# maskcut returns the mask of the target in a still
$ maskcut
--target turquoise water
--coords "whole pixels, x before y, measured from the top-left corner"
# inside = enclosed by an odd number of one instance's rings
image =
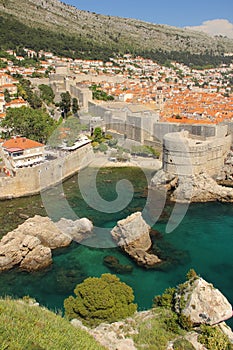
[[[165,288],[176,285],[184,281],[186,273],[190,268],[194,268],[197,273],[220,289],[233,305],[233,261],[232,257],[233,241],[233,204],[209,203],[191,204],[186,214],[180,225],[172,233],[166,233],[166,226],[172,207],[168,202],[160,218],[153,227],[156,231],[153,236],[154,248],[166,262],[156,269],[147,270],[137,265],[117,248],[95,248],[74,243],[68,248],[58,250],[54,252],[53,265],[46,270],[34,273],[21,272],[16,269],[0,274],[0,295],[11,295],[19,297],[26,295],[36,298],[41,304],[53,309],[62,309],[64,299],[71,294],[75,286],[89,276],[99,276],[103,273],[112,272],[103,263],[103,258],[108,255],[112,255],[118,258],[121,264],[133,266],[133,272],[126,274],[118,274],[121,280],[130,285],[134,290],[136,300],[141,310],[151,307],[153,296],[162,293]],[[143,172],[139,169],[122,169],[108,169],[99,174],[97,180],[99,193],[106,200],[116,199],[115,185],[119,178],[129,179],[134,187],[134,197],[127,207],[116,213],[100,213],[84,202],[77,185],[77,175],[64,184],[64,195],[58,198],[53,192],[49,194],[56,219],[67,210],[66,205],[68,203],[73,212],[80,217],[85,216],[93,220],[95,226],[104,227],[113,227],[117,221],[135,211],[145,208],[147,180]],[[36,214],[46,214],[40,196],[33,197],[0,202],[1,211],[0,218],[2,223],[1,232],[3,234],[23,221],[19,216],[21,212],[32,216]],[[103,236],[98,237],[104,245],[110,241],[105,232]],[[67,211],[67,218],[71,213]],[[64,205],[63,198],[67,201]],[[149,178],[151,173],[146,174]]]

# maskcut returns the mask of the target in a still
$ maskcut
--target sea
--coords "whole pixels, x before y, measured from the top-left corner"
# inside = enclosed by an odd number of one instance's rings
[[[53,251],[53,264],[45,270],[29,273],[16,268],[0,274],[0,293],[2,297],[9,295],[16,298],[26,296],[34,298],[42,305],[57,312],[63,312],[63,300],[73,293],[74,287],[88,277],[98,277],[105,273],[114,273],[124,282],[133,288],[136,302],[139,310],[146,310],[152,306],[154,297],[162,293],[167,287],[173,287],[185,281],[187,272],[192,268],[202,277],[219,289],[233,305],[233,205],[229,203],[212,202],[181,205],[177,208],[167,197],[167,193],[157,194],[149,189],[150,178],[155,174],[150,170],[138,168],[123,167],[121,168],[102,168],[98,169],[88,168],[56,187],[35,196],[9,200],[0,201],[0,237],[24,222],[26,216],[47,215],[53,220],[57,222],[62,216],[72,220],[84,217],[90,218],[94,225],[94,236],[81,243],[74,242],[68,247]],[[163,262],[155,267],[149,269],[138,265],[119,248],[111,238],[110,232],[117,222],[138,211],[142,212],[144,218],[152,228],[152,251],[160,256]],[[115,270],[105,264],[104,260],[106,256],[117,258],[121,266],[131,266],[127,269]],[[233,323],[231,319],[228,323],[233,328]]]

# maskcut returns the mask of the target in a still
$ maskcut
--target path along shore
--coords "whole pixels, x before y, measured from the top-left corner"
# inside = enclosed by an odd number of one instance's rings
[[[121,162],[116,160],[112,160],[109,156],[102,153],[95,153],[95,157],[89,165],[89,166],[101,168],[102,167],[137,167],[154,170],[158,170],[162,168],[162,164],[161,160],[148,157],[141,157],[137,156],[135,157],[131,157],[129,161]]]

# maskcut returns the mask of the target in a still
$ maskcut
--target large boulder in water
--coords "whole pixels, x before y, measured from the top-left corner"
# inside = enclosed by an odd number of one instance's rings
[[[28,253],[22,261],[20,265],[20,268],[24,270],[30,271],[34,271],[45,268],[51,264],[52,262],[52,258],[51,249],[42,245],[38,245],[33,250]]]
[[[113,238],[121,248],[139,264],[147,267],[152,266],[156,264],[161,261],[157,256],[153,254],[149,254],[147,251],[150,249],[152,244],[150,236],[150,226],[143,220],[141,212],[136,212],[125,219],[118,221],[116,225],[111,232]]]
[[[18,266],[25,270],[32,271],[44,268],[52,263],[52,255],[51,250],[54,249],[68,246],[74,238],[79,243],[90,234],[93,228],[92,223],[86,218],[74,221],[66,219],[62,219],[56,224],[47,217],[43,217],[36,215],[35,217],[27,219],[23,224],[19,225],[16,229],[4,236],[0,242],[0,272]]]
[[[52,263],[52,258],[51,249],[42,245],[40,240],[36,237],[30,235],[24,234],[16,230],[11,232],[4,236],[0,242],[0,271],[8,270],[15,266],[19,266],[23,269],[28,271],[37,270],[46,267]]]
[[[68,234],[64,234],[56,225],[50,218],[37,215],[33,217],[28,219],[22,224],[18,226],[19,227],[12,232],[14,232],[26,234],[37,237],[44,246],[54,249],[67,246],[71,243],[72,239]]]
[[[203,278],[197,277],[185,282],[182,286],[182,288],[178,288],[175,298],[176,299],[175,308],[177,312],[182,314],[187,317],[195,324],[204,324],[213,325],[219,323],[232,317],[232,307],[224,295],[217,289],[213,287],[213,285],[207,282]]]
[[[80,242],[84,240],[89,237],[92,233],[93,229],[93,225],[91,221],[90,220],[86,218],[82,218],[74,221],[63,218],[61,220],[56,223],[57,228],[77,242]]]

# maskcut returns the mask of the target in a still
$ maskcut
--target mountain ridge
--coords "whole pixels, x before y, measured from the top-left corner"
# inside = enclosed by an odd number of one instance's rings
[[[0,0],[0,5],[1,15],[5,17],[10,16],[28,27],[49,31],[63,35],[73,36],[81,40],[85,40],[92,45],[106,47],[115,52],[129,52],[139,54],[144,51],[162,50],[168,52],[174,51],[181,52],[188,52],[192,54],[202,54],[221,55],[225,53],[233,52],[233,40],[226,37],[212,37],[202,32],[199,32],[184,28],[179,28],[161,24],[155,24],[139,20],[98,14],[91,12],[78,9],[72,5],[68,5],[58,0],[21,0],[20,4],[15,0]],[[27,13],[21,10],[26,7]]]

